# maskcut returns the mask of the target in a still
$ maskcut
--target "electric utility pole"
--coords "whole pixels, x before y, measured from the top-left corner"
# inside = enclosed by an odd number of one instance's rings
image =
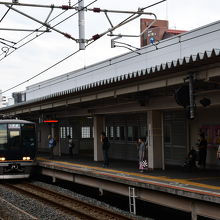
[[[85,50],[85,16],[84,12],[85,12],[84,4],[84,0],[78,0],[78,17],[79,33],[79,49],[81,50]]]

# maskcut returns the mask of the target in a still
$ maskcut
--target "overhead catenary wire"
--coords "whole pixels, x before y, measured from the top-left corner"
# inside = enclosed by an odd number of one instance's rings
[[[168,0],[164,0],[157,2],[146,7],[142,8],[141,9],[141,10],[145,10],[146,9],[154,6],[163,2],[167,1]]]
[[[39,31],[39,28],[40,30],[43,26],[42,24],[42,26],[36,29],[29,34],[22,38],[14,44],[18,44],[35,33]],[[40,34],[36,36],[32,39],[30,40],[18,47],[16,48],[18,49],[24,46],[32,41],[37,38],[44,34],[43,32],[42,34]],[[66,10],[64,11],[53,18],[48,22],[50,22],[54,20],[62,15],[66,12]],[[14,52],[16,51],[14,50],[10,52],[6,55],[8,56]],[[79,3],[75,3],[75,4],[70,7],[73,7]],[[56,25],[56,26],[62,23],[62,22],[63,21],[59,22],[60,23]],[[4,59],[6,56],[1,59],[0,60],[0,61]],[[74,15],[78,13],[77,12],[75,13],[74,14]],[[2,54],[4,53],[0,54],[0,57]],[[83,0],[78,1],[80,2]],[[66,20],[67,19],[63,20],[66,21]],[[44,31],[47,32],[49,31]]]
[[[7,10],[0,20],[0,24],[6,16],[10,10],[12,8],[8,8]]]
[[[32,35],[37,31],[43,27],[43,24],[42,26],[36,29],[24,37],[20,39],[20,40],[15,43],[16,44],[18,44]],[[17,49],[18,49],[24,46],[28,43],[42,35],[41,33],[40,35],[36,36],[32,39],[18,47]],[[66,11],[63,11],[63,12],[59,14],[53,18],[48,22],[50,22],[54,20],[64,14]],[[14,52],[16,50],[12,51],[6,55],[8,56]],[[4,59],[6,56],[1,59],[0,60],[0,61]],[[74,7],[77,3],[76,3],[72,6]],[[2,54],[4,53],[0,54],[0,57]]]
[[[72,77],[68,77],[68,79],[78,78],[79,77],[83,76],[92,72],[94,72],[101,69],[103,69],[107,66],[103,66],[96,68],[92,68],[92,70],[89,70],[80,74],[71,76]],[[158,50],[166,48],[180,43],[179,41],[177,42],[175,42],[169,45],[169,44],[166,45],[162,47],[160,47],[156,49],[149,50],[143,53],[142,51],[141,55],[142,55],[152,52],[156,50]],[[211,33],[216,33],[214,32],[220,31],[220,29],[217,29],[208,33],[197,35],[199,36],[194,36],[181,41],[181,43],[187,41],[194,39],[198,37],[205,36]],[[134,53],[134,56],[130,56],[127,58],[122,60],[118,60],[118,61],[114,63],[117,64],[118,64],[127,60],[129,60],[137,56],[139,56],[139,55]],[[60,80],[52,84],[52,85],[56,85],[60,83],[61,83],[67,79],[60,79]],[[42,88],[46,87],[47,86],[41,87],[43,86],[39,87]],[[36,91],[40,88],[33,90]],[[91,42],[92,43],[95,41]],[[153,44],[152,46],[154,46]],[[133,50],[132,52],[134,52]],[[112,65],[111,63],[110,65]]]
[[[113,10],[109,10],[97,8],[92,8],[94,9],[87,9],[88,11],[92,11],[98,13],[102,12],[106,14],[107,13],[118,13],[131,14],[130,16],[116,25],[114,27],[110,21],[111,28],[99,34],[97,34],[93,36],[89,39],[87,40],[88,42],[94,40],[96,40],[108,33],[111,33],[111,36],[113,36],[112,31],[113,31],[122,26],[134,20],[142,15],[149,15],[154,16],[155,19],[153,20],[149,26],[151,26],[155,21],[156,23],[157,18],[155,14],[153,13],[145,12],[141,9],[140,8],[136,11],[127,11]],[[147,29],[147,28],[140,34],[142,35]],[[109,20],[108,16],[107,19]],[[121,36],[123,36],[122,34]]]
[[[140,49],[133,46],[129,44],[122,42],[118,41],[114,41],[114,43],[117,43],[121,45],[114,45],[114,47],[119,47],[123,48],[123,47],[128,49],[133,52],[138,54],[141,55],[141,53],[137,51],[139,50],[140,50]],[[133,50],[134,48],[136,50]],[[131,49],[132,47],[133,49]]]
[[[14,6],[12,5],[21,6],[35,7],[44,8],[53,8],[65,10],[72,9],[77,9],[74,6],[78,3],[74,4],[75,5],[73,6],[68,5],[56,6],[54,4],[48,5],[33,4],[21,3],[5,2],[0,2],[0,4],[7,5],[9,5]]]
[[[51,69],[64,61],[68,59],[79,52],[80,51],[78,48],[78,50],[62,59],[62,60],[59,61],[47,68],[37,74],[30,78],[12,87],[1,92],[1,94],[2,94],[20,86],[32,80],[40,75],[41,75],[47,71]]]
[[[86,47],[93,43],[96,40],[101,37],[105,35],[106,33],[111,32],[111,30],[114,30],[122,25],[127,23],[131,20],[133,20],[138,17],[142,15],[143,13],[142,9],[141,11],[133,12],[127,11],[127,13],[133,13],[132,15],[127,18],[123,21],[121,22],[110,30],[104,32],[100,35],[99,36],[97,39],[93,36],[90,40],[91,42],[86,45]],[[3,93],[4,93],[13,89],[21,85],[26,83],[40,75],[52,68],[56,66],[61,63],[67,59],[71,57],[80,51],[81,50],[78,50],[64,58],[46,69],[37,74],[30,78],[8,89],[2,92]],[[98,0],[95,0],[88,5],[83,8],[87,8],[90,5],[97,1]],[[121,13],[118,11],[111,10],[111,11],[117,13]],[[143,14],[154,15],[153,13],[152,13],[145,13]],[[66,18],[67,19],[73,16],[74,14]],[[74,13],[77,14],[78,12]],[[61,23],[56,24],[57,25]],[[42,32],[41,36],[43,34]],[[139,52],[138,54],[140,55]],[[135,18],[132,18],[133,17]]]
[[[8,46],[12,48],[16,49],[16,47],[10,45],[0,40],[0,43],[6,46]]]
[[[41,36],[46,32],[48,32],[46,31],[42,33],[41,33],[24,43],[16,48],[16,50],[20,49],[22,47],[31,42],[37,38]],[[15,43],[18,44],[29,37],[35,33],[37,33],[35,32],[43,27],[43,24],[42,26],[38,28],[34,31],[22,38],[18,41]],[[55,27],[59,25],[68,19],[72,17],[77,14],[78,14],[78,11],[74,13],[70,16],[64,19],[55,25],[51,26],[54,27]],[[63,11],[63,12],[59,14],[49,21],[50,22],[54,20],[64,14],[67,11]],[[0,60],[1,61],[16,51],[14,50],[12,51],[7,53],[7,56],[2,57]],[[94,0],[94,1],[90,3],[86,6],[85,7],[85,8],[89,6],[95,2],[99,0]],[[79,3],[75,3],[72,7],[73,7],[77,4]],[[4,54],[3,52],[1,55],[0,53],[0,56]],[[78,1],[80,2],[83,0]]]
[[[41,20],[36,19],[33,17],[28,15],[28,14],[21,12],[21,11],[14,8],[9,7],[11,6],[6,5],[6,7],[11,8],[11,10],[13,10],[18,13],[32,20],[41,24],[46,27],[46,28],[51,29],[63,35],[68,38],[76,41],[76,39],[69,34],[63,32],[57,29],[53,26],[50,26],[49,23],[43,22],[39,21]]]
[[[42,71],[30,78],[12,87],[1,92],[1,94],[2,94],[11,90],[18,87],[19,86],[24,84],[39,76],[40,75],[41,75],[47,71],[51,69],[64,61],[68,59],[79,52],[80,51],[81,51],[79,48],[78,50],[72,53],[59,61],[49,67]],[[89,6],[95,2],[99,0],[94,0],[94,1],[90,3],[86,6],[84,8],[88,7]],[[95,41],[93,41],[88,44],[85,46],[87,47]],[[76,14],[79,12],[74,13]],[[43,34],[42,32],[41,34]]]
[[[98,0],[95,0],[95,1],[88,5],[82,9],[80,10],[84,10],[85,8],[88,10],[96,12],[105,12],[105,13],[108,19],[107,12],[118,13],[131,13],[133,14],[118,24],[114,27],[112,25],[112,28],[100,34],[97,34],[88,40],[85,40],[88,42],[94,40],[96,40],[102,36],[106,35],[105,34],[110,32],[112,35],[112,31],[120,27],[137,18],[143,14],[153,15],[155,18],[156,21],[156,15],[153,13],[151,13],[143,12],[143,9],[140,9],[136,12],[126,11],[108,10],[96,8],[90,9],[86,8]],[[53,26],[49,26],[49,24],[44,23],[40,22],[40,23],[45,26],[49,29],[53,29],[58,32],[69,38],[74,40],[78,42],[81,40],[76,40],[76,39],[71,37],[70,35],[59,31],[55,29],[56,26],[65,21],[71,17],[76,14],[76,13],[75,13],[57,24]],[[39,22],[39,21],[15,9],[12,10],[14,10],[38,22]],[[6,57],[7,56],[14,52],[13,50],[12,52],[8,52],[0,61]],[[26,45],[26,43],[22,45],[20,46]],[[152,7],[150,6],[149,6],[145,8]],[[43,35],[41,34],[36,37]],[[80,11],[79,9],[77,13],[78,13]],[[28,44],[31,40],[27,42]],[[10,6],[5,5],[8,7]],[[78,4],[80,2],[79,0]],[[143,33],[145,31],[144,29]],[[37,28],[36,30],[38,30]],[[19,46],[18,48],[20,48]],[[0,55],[2,55],[1,53]]]
[[[62,59],[57,62],[49,67],[40,72],[32,77],[12,87],[1,92],[0,94],[2,94],[11,90],[18,87],[19,86],[24,84],[32,80],[40,75],[41,75],[47,71],[58,65],[71,57],[81,51],[79,48],[78,50],[74,52]],[[87,47],[96,41],[92,41],[94,42],[91,42],[85,46]]]

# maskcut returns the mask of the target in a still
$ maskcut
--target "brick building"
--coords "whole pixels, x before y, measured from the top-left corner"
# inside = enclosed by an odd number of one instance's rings
[[[164,39],[180,34],[185,32],[187,31],[181,30],[177,30],[169,29],[169,24],[167,20],[157,20],[148,30],[148,31],[143,34],[140,40],[141,40],[141,47],[148,45],[153,38],[154,43]],[[141,19],[140,22],[140,27],[141,33],[145,30],[148,25],[154,20],[150,19]]]

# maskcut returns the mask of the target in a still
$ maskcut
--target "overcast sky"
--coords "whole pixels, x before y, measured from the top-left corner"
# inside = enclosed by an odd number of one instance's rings
[[[1,75],[0,88],[4,91],[30,78],[46,69],[74,52],[78,50],[78,44],[74,41],[66,38],[62,35],[54,31],[49,33],[45,33],[23,46],[21,45],[38,35],[35,33],[21,41],[20,40],[32,32],[4,31],[0,29],[0,60]],[[167,0],[167,1],[146,10],[146,12],[152,12],[156,14],[158,19],[169,19],[169,29],[191,30],[210,23],[219,20],[219,16],[220,0]],[[81,51],[75,55],[53,68],[43,73],[34,79],[4,94],[8,96],[13,92],[25,90],[26,87],[30,85],[89,65],[129,51],[124,48],[111,48],[111,37],[105,36],[87,47],[85,51]],[[0,5],[0,28],[33,29],[41,28],[41,25],[17,13],[12,10],[3,18],[8,9],[4,5]],[[157,0],[98,0],[88,8],[98,7],[105,9],[126,10],[135,11],[139,8],[142,8],[157,2]],[[88,39],[95,35],[103,32],[110,28],[109,24],[104,14],[99,14],[87,11],[85,14],[86,30],[86,38]],[[78,38],[78,15],[76,14],[59,25],[55,26],[57,30],[71,34],[74,38]],[[48,16],[50,8],[39,8],[15,6],[13,7],[32,16],[40,21],[44,22]],[[71,0],[19,0],[20,3],[42,4],[47,5],[53,4],[56,6],[67,5],[70,1],[72,5],[78,2]],[[140,25],[138,19],[115,31],[114,34],[138,34]],[[75,10],[68,10],[63,15],[48,23],[52,26],[58,23],[76,12]],[[11,43],[5,41],[19,42],[14,47],[22,47],[16,50],[8,56],[4,57],[7,50],[5,43],[12,45]],[[141,41],[137,38],[135,39],[125,38],[120,41],[130,44],[138,48]],[[126,17],[120,14],[109,14],[111,21],[116,24]],[[54,9],[48,21],[64,11],[59,9]],[[85,6],[94,0],[85,0]],[[148,18],[153,18],[150,16],[144,16]],[[12,1],[6,0],[4,2],[10,2]],[[13,51],[9,49],[9,53]]]

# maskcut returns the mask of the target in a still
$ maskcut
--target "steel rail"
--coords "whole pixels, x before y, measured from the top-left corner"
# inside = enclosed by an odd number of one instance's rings
[[[22,184],[15,184],[17,185],[8,184],[6,185],[10,188],[21,191],[22,193],[26,193],[34,197],[43,201],[48,201],[48,203],[52,204],[59,207],[60,209],[69,210],[70,212],[77,213],[75,214],[81,216],[85,219],[98,220],[96,219],[103,220],[101,219],[123,220],[130,220],[135,218],[128,217],[119,213],[116,213],[111,210],[83,201],[78,198],[74,198],[54,191],[46,188],[29,183],[24,183]]]
[[[21,209],[10,202],[2,198],[0,198],[0,204],[6,204],[8,208],[9,206],[10,208],[10,210],[9,211],[5,210],[0,210],[0,220],[6,219],[10,219],[15,217],[14,214],[12,217],[11,211],[10,213],[11,209],[16,210],[16,212],[17,212],[24,217],[28,217],[28,219],[30,219],[37,220],[38,218],[30,214],[22,209]]]

